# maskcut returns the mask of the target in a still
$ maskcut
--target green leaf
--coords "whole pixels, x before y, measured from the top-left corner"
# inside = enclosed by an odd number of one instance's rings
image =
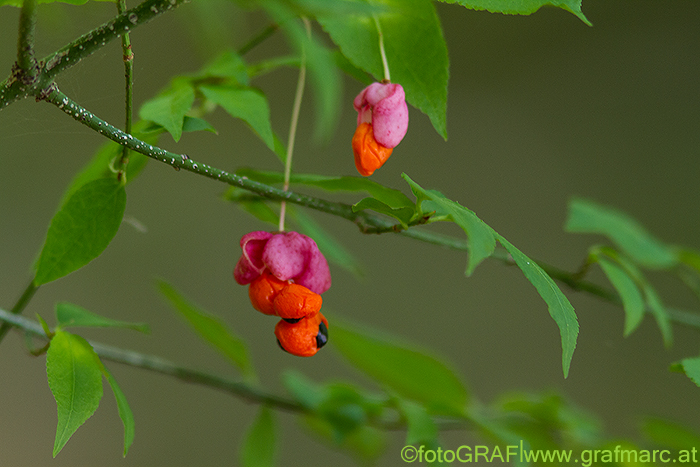
[[[291,205],[287,205],[287,212],[291,219],[298,225],[300,230],[306,235],[314,239],[321,251],[328,261],[348,271],[359,278],[364,276],[363,266],[356,257],[351,253],[335,238],[311,217],[302,210],[298,209]]]
[[[645,281],[643,285],[642,289],[646,298],[646,302],[655,318],[661,332],[664,344],[667,348],[671,347],[673,340],[673,336],[671,322],[665,307],[661,299],[653,287],[649,283]]]
[[[114,173],[111,167],[114,160],[122,154],[122,146],[109,140],[99,148],[92,158],[73,179],[64,193],[59,207],[63,206],[74,192],[87,183],[97,179],[114,177]],[[132,135],[148,144],[156,145],[160,135],[165,130],[158,125],[154,131],[148,127],[152,124],[144,120],[140,120],[132,126]],[[127,167],[126,176],[127,183],[131,182],[141,171],[149,160],[147,156],[130,150],[129,155],[129,163]]]
[[[119,415],[124,427],[124,446],[123,455],[125,458],[130,447],[133,443],[135,434],[135,423],[133,414],[124,394],[112,374],[102,364],[102,370],[111,388],[116,400]]]
[[[406,420],[408,427],[405,444],[414,444],[431,442],[437,440],[438,433],[437,426],[424,407],[411,401],[399,399],[398,404],[399,408]]]
[[[688,453],[692,452],[693,463],[697,463],[695,454],[697,445],[700,445],[700,435],[695,431],[687,427],[680,424],[658,418],[647,418],[642,425],[642,430],[648,438],[656,444],[666,448],[670,448],[677,451],[685,451]],[[682,453],[679,453],[679,457],[675,458],[680,462]]]
[[[180,140],[182,134],[185,114],[190,111],[195,99],[195,94],[194,89],[188,80],[184,79],[177,79],[173,81],[168,89],[154,98],[144,103],[140,109],[139,114],[140,118],[154,122],[165,128],[172,136],[176,142]]]
[[[366,192],[376,199],[394,208],[405,207],[413,207],[416,205],[404,194],[398,190],[386,187],[370,179],[359,177],[345,176],[339,177],[314,174],[291,174],[290,184],[312,186],[331,192]],[[248,168],[241,168],[236,171],[237,175],[243,176],[262,183],[269,184],[282,183],[285,177],[281,172],[261,171]]]
[[[614,209],[583,199],[572,199],[569,204],[569,211],[565,229],[570,232],[602,234],[606,236],[618,246],[618,248],[640,265],[649,268],[669,268],[674,266],[679,262],[673,249],[656,239],[635,220],[626,214]]]
[[[286,369],[282,375],[282,382],[288,392],[305,408],[313,411],[317,409],[325,398],[326,394],[324,389],[301,373],[293,369]]]
[[[572,13],[578,17],[581,21],[590,26],[592,25],[582,12],[581,7],[582,0],[439,0],[445,3],[456,3],[470,9],[477,10],[486,10],[493,13],[528,15],[537,11],[543,6],[552,6],[561,8]]]
[[[211,124],[205,120],[197,117],[193,117],[185,116],[183,122],[182,131],[185,132],[208,131],[216,134],[217,132],[215,128]]]
[[[625,314],[624,337],[629,336],[639,325],[644,317],[645,307],[644,299],[634,279],[629,276],[624,269],[620,267],[612,261],[607,260],[603,257],[598,257],[597,260],[608,279],[617,291],[622,301]]]
[[[687,358],[680,361],[682,369],[686,376],[692,380],[700,388],[700,357],[696,357],[692,358]]]
[[[95,314],[83,308],[73,304],[65,302],[60,302],[56,304],[56,315],[58,324],[61,328],[72,327],[114,327],[131,329],[145,333],[149,333],[149,328],[147,324],[141,323],[133,323],[106,318]]]
[[[59,330],[55,334],[51,341],[47,354],[46,364],[48,381],[49,386],[57,404],[58,421],[53,456],[57,455],[65,445],[72,435],[96,410],[103,393],[102,386],[102,366],[98,357],[88,342],[78,336]]]
[[[568,377],[570,365],[576,345],[578,330],[577,318],[574,309],[568,300],[551,278],[540,266],[529,258],[499,234],[496,234],[498,240],[508,252],[526,277],[535,287],[548,306],[549,314],[555,321],[560,331],[562,346],[562,363],[564,378]]]
[[[158,287],[160,291],[170,302],[177,311],[181,313],[190,325],[202,338],[236,365],[245,373],[252,374],[252,368],[246,345],[241,339],[234,335],[215,317],[205,312],[189,302],[169,284],[163,281],[158,281]]]
[[[240,56],[234,51],[226,51],[207,64],[203,70],[195,75],[196,78],[222,78],[229,79],[238,84],[245,86],[249,86],[249,77],[246,64]]]
[[[440,22],[433,4],[427,0],[387,0],[372,3],[386,8],[376,14],[384,39],[384,45],[392,82],[403,85],[408,102],[423,112],[427,114],[436,130],[443,138],[447,138],[446,118],[447,88],[449,73],[449,60]],[[353,65],[373,75],[378,82],[384,78],[377,28],[372,14],[347,14],[343,15],[319,15],[317,19],[327,33]]]
[[[436,358],[407,344],[398,343],[396,339],[359,330],[341,323],[335,318],[332,332],[334,345],[350,362],[373,378],[389,387],[404,397],[425,403],[429,409],[452,414],[463,414],[468,398],[468,393],[460,378],[447,365]]]
[[[448,215],[466,234],[469,240],[468,247],[469,256],[466,274],[471,275],[478,264],[491,255],[495,249],[495,240],[494,231],[480,219],[476,215],[474,212],[453,201],[446,198],[434,191],[424,189],[412,180],[405,174],[401,175],[410,185],[418,200],[418,204],[421,204],[423,200],[429,200],[440,208],[441,212]]]
[[[389,216],[398,220],[405,229],[409,226],[407,224],[412,220],[416,212],[415,207],[407,207],[393,208],[385,203],[374,198],[368,197],[356,203],[352,207],[353,212],[357,212],[362,210],[369,209]]]
[[[275,450],[277,442],[277,430],[273,411],[268,407],[263,404],[255,420],[249,429],[243,441],[240,458],[242,467],[270,467],[276,465],[275,460]]]
[[[114,179],[99,179],[87,183],[73,193],[66,203],[54,216],[48,231],[46,240],[38,261],[34,283],[38,286],[60,278],[84,266],[101,254],[115,235],[121,223],[126,203],[126,193],[121,183]]]
[[[198,88],[206,98],[220,106],[233,117],[241,119],[246,122],[271,150],[275,151],[275,144],[270,119],[270,112],[266,97],[259,91],[249,88],[219,85],[203,85]]]
[[[672,328],[668,314],[659,296],[651,284],[647,281],[642,272],[635,264],[612,248],[608,247],[597,247],[593,255],[600,258],[603,254],[613,259],[636,284],[644,297],[644,301],[649,310],[655,318],[660,329],[665,346],[670,347],[673,339],[672,332]]]

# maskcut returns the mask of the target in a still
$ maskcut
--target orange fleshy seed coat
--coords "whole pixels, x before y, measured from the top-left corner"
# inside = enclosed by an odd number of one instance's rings
[[[363,176],[371,176],[375,170],[379,168],[387,161],[394,148],[387,148],[381,145],[375,140],[371,124],[365,122],[358,125],[352,140],[352,146],[357,170]]]
[[[327,329],[328,323],[325,317],[320,312],[307,317],[296,323],[289,323],[283,320],[279,321],[276,326],[274,332],[282,348],[291,354],[303,357],[309,357],[315,355],[318,350],[317,343],[317,336],[319,332],[319,326],[322,321]]]
[[[318,313],[322,305],[322,297],[303,286],[287,281],[281,281],[266,270],[249,285],[249,297],[254,308],[265,314],[278,316],[284,319],[300,319]]]

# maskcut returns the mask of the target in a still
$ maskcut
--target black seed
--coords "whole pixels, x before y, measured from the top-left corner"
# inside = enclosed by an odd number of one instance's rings
[[[280,348],[284,351],[288,353],[289,353],[282,345],[280,341],[279,340],[278,338],[277,341],[277,342]]]
[[[328,330],[324,322],[319,323],[319,329],[318,333],[316,337],[316,341],[317,349],[321,348],[327,343],[328,339]]]
[[[295,318],[297,319],[289,318],[281,318],[285,321],[291,324],[293,324],[298,322],[303,318]]]

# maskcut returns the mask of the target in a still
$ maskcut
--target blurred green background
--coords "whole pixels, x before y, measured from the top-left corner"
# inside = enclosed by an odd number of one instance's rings
[[[313,359],[299,359],[278,350],[272,331],[276,322],[251,310],[246,288],[235,285],[231,273],[239,254],[238,239],[249,230],[269,228],[219,198],[226,186],[152,161],[128,189],[127,217],[145,225],[146,234],[125,223],[106,252],[86,268],[40,289],[24,314],[32,318],[37,312],[52,323],[54,302],[67,300],[108,317],[149,322],[151,336],[111,330],[84,331],[88,338],[160,356],[187,366],[236,377],[236,371],[191,333],[154,289],[154,278],[164,278],[199,305],[222,318],[249,344],[262,385],[281,393],[280,372],[292,367],[316,381],[351,379],[371,389],[373,384],[349,366],[332,347],[333,315],[389,331],[445,357],[458,370],[475,396],[488,403],[511,391],[559,391],[576,404],[598,415],[611,435],[637,438],[640,419],[647,414],[667,417],[699,429],[700,390],[684,376],[668,372],[669,362],[698,354],[697,331],[675,327],[675,346],[667,351],[652,318],[629,338],[622,338],[622,309],[563,288],[578,313],[581,331],[568,380],[562,377],[559,333],[543,302],[518,270],[488,260],[468,279],[463,274],[467,255],[393,235],[364,236],[349,222],[311,211],[365,266],[362,281],[333,266],[333,286],[323,297],[330,324],[330,344]],[[404,171],[425,188],[435,188],[466,206],[531,257],[574,271],[597,238],[563,233],[567,201],[573,195],[589,197],[629,212],[664,241],[700,248],[700,29],[700,1],[585,0],[582,9],[595,26],[590,29],[566,11],[545,8],[530,17],[497,15],[438,4],[451,59],[447,143],[435,133],[424,115],[411,108],[409,133],[374,180],[409,192],[400,175]],[[125,366],[109,364],[136,416],[136,440],[127,458],[122,460],[122,426],[108,389],[97,412],[73,437],[55,460],[51,459],[56,420],[56,406],[46,382],[45,359],[28,356],[21,335],[12,332],[0,347],[0,466],[39,465],[71,466],[236,465],[238,444],[258,408],[222,393]],[[30,268],[65,187],[103,140],[50,105],[25,99],[0,111],[0,306],[9,310],[31,278]],[[262,16],[241,11],[224,1],[187,4],[133,31],[136,106],[152,96],[174,75],[194,71],[224,48],[239,46],[268,23]],[[160,145],[224,169],[251,166],[278,170],[279,162],[244,125],[217,111],[210,120],[220,133],[186,134],[177,145],[167,134]],[[117,127],[123,123],[123,65],[116,41],[59,77],[60,90]],[[355,175],[350,146],[356,118],[350,102],[363,85],[346,79],[338,128],[328,145],[313,142],[313,92],[306,93],[295,153],[295,171]],[[114,16],[113,4],[92,3],[83,7],[40,5],[36,52],[40,58]],[[330,449],[298,427],[296,416],[280,413],[280,465],[352,465],[352,457]],[[285,69],[255,81],[269,96],[274,129],[286,140],[297,71]],[[0,76],[8,75],[15,56],[18,9],[0,7]],[[677,282],[651,274],[667,305],[697,309],[697,301]],[[280,33],[246,56],[250,62],[287,48]],[[399,465],[403,433],[394,433],[380,465]],[[447,449],[477,442],[471,432],[451,432],[442,439]],[[437,230],[463,236],[454,225]]]

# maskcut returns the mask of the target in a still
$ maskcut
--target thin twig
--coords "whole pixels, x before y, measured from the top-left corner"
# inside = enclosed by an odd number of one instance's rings
[[[26,288],[18,300],[13,307],[10,312],[13,314],[17,315],[21,314],[38,289],[39,287],[35,285],[33,279]],[[2,323],[0,326],[0,342],[2,341],[9,330],[10,326],[6,323]]]
[[[122,48],[122,52],[125,70],[125,124],[124,131],[130,134],[132,130],[133,84],[133,62],[134,56],[130,40],[130,34],[127,32],[121,36]],[[123,145],[121,156],[115,168],[118,173],[118,179],[122,180],[126,183],[126,168],[129,158],[129,149]],[[126,10],[126,0],[118,0],[117,5],[118,13],[121,14]]]
[[[19,24],[19,30],[17,56],[17,65],[20,76],[20,80],[26,85],[31,85],[36,79],[38,71],[37,63],[35,57],[34,42],[37,0],[24,0],[20,13]]]
[[[302,99],[304,94],[306,71],[306,55],[305,48],[302,46],[299,72],[290,124],[289,135],[285,161],[283,190],[288,192],[291,174],[292,160],[298,121]],[[283,200],[280,205],[279,226],[279,231],[283,232],[285,228],[286,201]],[[311,27],[309,20],[304,17],[302,19],[308,36],[310,39]]]

